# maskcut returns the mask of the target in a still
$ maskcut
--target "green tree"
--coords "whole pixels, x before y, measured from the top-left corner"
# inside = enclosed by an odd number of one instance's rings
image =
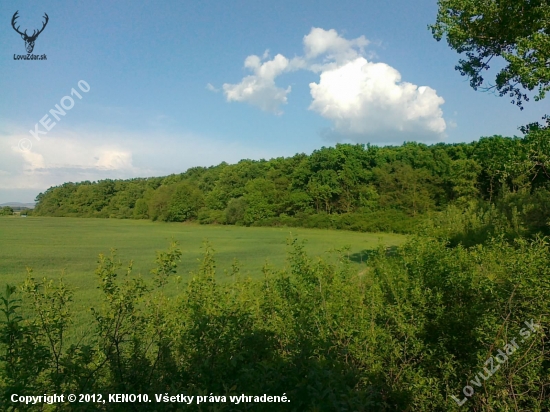
[[[138,199],[136,203],[135,207],[133,211],[133,215],[135,219],[146,219],[149,217],[148,212],[148,207],[147,203],[145,199]]]
[[[414,169],[409,165],[398,161],[391,165],[389,164],[375,170],[380,194],[380,205],[387,208],[400,208],[413,216],[419,213],[425,212],[435,207],[435,203],[433,199],[434,193],[431,183],[434,179],[427,169]]]
[[[451,175],[450,182],[452,187],[453,197],[458,201],[463,202],[475,199],[479,193],[477,186],[477,179],[481,170],[481,166],[477,162],[472,159],[458,159],[451,164]]]
[[[180,222],[196,218],[199,210],[204,204],[204,197],[201,191],[195,186],[187,182],[182,182],[176,185],[168,203],[167,210],[166,220]]]
[[[226,209],[226,223],[231,224],[241,223],[244,217],[247,205],[245,200],[241,197],[242,198],[235,198],[230,200]]]
[[[246,185],[243,199],[246,203],[247,207],[244,214],[243,220],[245,224],[249,225],[254,223],[257,221],[275,216],[277,205],[277,193],[275,184],[271,181],[264,178],[260,178],[249,181]]]
[[[5,206],[0,209],[0,216],[3,215],[13,215],[14,213],[13,209],[9,206]]]
[[[148,213],[150,218],[154,221],[159,220],[166,220],[168,213],[168,209],[170,200],[173,190],[173,186],[166,186],[162,185],[154,193],[149,203],[149,209]]]
[[[439,9],[435,24],[430,26],[435,39],[440,40],[445,36],[450,47],[465,56],[456,67],[461,74],[470,78],[470,84],[473,89],[496,90],[501,96],[509,95],[520,108],[523,102],[529,100],[525,90],[530,91],[539,88],[534,100],[541,100],[550,88],[550,3],[546,0],[438,0]],[[493,84],[487,83],[482,73],[490,68],[492,59],[501,57],[504,61],[504,66],[498,73]]]

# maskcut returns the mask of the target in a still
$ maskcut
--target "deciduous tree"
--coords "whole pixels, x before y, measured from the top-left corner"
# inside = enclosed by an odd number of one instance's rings
[[[550,89],[550,3],[546,0],[438,0],[439,9],[435,24],[430,26],[433,35],[438,41],[445,37],[450,47],[466,57],[460,59],[456,68],[462,75],[470,78],[470,86],[475,89],[494,90],[502,96],[508,95],[512,98],[512,102],[522,108],[523,102],[529,100],[526,92],[537,89],[535,100],[541,100]],[[495,77],[494,83],[486,80],[483,73],[490,68],[494,62],[497,66],[496,58],[502,58],[504,65]]]

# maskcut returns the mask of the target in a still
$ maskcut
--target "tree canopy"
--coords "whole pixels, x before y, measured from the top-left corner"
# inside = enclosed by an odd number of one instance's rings
[[[501,96],[509,95],[513,103],[523,109],[523,102],[530,100],[526,92],[537,89],[535,100],[543,99],[550,88],[550,3],[546,0],[438,0],[439,9],[435,24],[430,26],[433,35],[438,41],[445,37],[450,47],[466,57],[460,59],[456,68],[462,75],[470,78],[470,85],[475,91],[479,88],[496,91]],[[496,76],[494,83],[486,80],[483,74],[499,56],[505,63]]]
[[[384,147],[342,144],[314,151],[311,155],[299,154],[292,157],[257,161],[247,160],[231,165],[225,163],[207,168],[193,168],[183,173],[156,178],[70,183],[51,188],[37,198],[36,215],[129,218],[178,222],[196,220],[204,224],[278,225],[375,231],[411,232],[424,215],[445,210],[451,203],[462,207],[471,202],[486,202],[497,205],[511,218],[515,206],[529,231],[550,232],[546,223],[550,218],[550,211],[540,212],[540,217],[530,219],[530,214],[550,191],[549,129],[532,129],[523,139],[495,136],[468,143],[426,145],[412,142],[392,147]]]

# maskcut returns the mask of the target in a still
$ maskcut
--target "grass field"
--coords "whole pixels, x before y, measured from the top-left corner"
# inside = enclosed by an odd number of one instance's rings
[[[287,248],[286,241],[291,234],[307,241],[306,250],[313,256],[326,255],[329,250],[349,245],[351,259],[360,267],[360,261],[365,259],[367,251],[374,249],[381,243],[386,246],[396,246],[404,242],[405,236],[390,234],[372,234],[342,231],[290,228],[256,228],[170,223],[131,220],[33,217],[0,217],[0,287],[7,283],[17,284],[24,280],[27,266],[32,268],[35,278],[59,278],[62,274],[67,283],[75,288],[75,309],[79,306],[83,310],[89,307],[97,297],[95,270],[99,253],[108,254],[111,248],[115,248],[123,265],[133,259],[135,274],[141,273],[146,277],[154,265],[155,251],[167,249],[170,239],[178,240],[183,253],[178,272],[185,279],[190,270],[195,270],[202,255],[202,243],[207,239],[215,249],[219,281],[226,281],[228,277],[223,270],[229,270],[235,257],[242,265],[241,273],[255,279],[261,275],[261,269],[266,261],[276,268],[284,267]]]

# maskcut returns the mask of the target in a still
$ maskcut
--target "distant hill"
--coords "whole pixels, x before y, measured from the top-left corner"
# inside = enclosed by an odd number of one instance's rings
[[[20,209],[25,208],[30,209],[34,209],[35,205],[35,203],[30,203],[12,202],[8,202],[6,203],[0,204],[0,207],[11,206],[9,207]]]

